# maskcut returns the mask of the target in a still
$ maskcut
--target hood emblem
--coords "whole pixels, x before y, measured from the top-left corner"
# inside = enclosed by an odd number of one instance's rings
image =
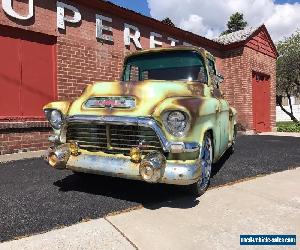
[[[135,98],[131,97],[92,97],[85,102],[85,107],[90,108],[103,108],[114,109],[112,108],[127,109],[133,108],[136,106],[136,102]]]

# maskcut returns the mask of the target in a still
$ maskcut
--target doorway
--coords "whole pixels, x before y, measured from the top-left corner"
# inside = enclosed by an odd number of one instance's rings
[[[43,118],[44,116],[42,108],[45,104],[55,100],[56,94],[56,38],[54,37],[14,28],[0,26],[0,49],[1,53],[0,62],[0,84],[1,88],[0,97],[0,118],[14,117]]]
[[[253,103],[253,129],[258,132],[266,132],[271,130],[270,121],[270,76],[261,73],[255,72],[253,72],[252,77],[252,81],[253,99],[252,97]]]

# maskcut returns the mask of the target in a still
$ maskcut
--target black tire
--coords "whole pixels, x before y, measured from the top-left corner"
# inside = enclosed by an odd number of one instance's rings
[[[202,173],[200,179],[195,183],[189,186],[190,193],[197,197],[203,195],[208,188],[210,183],[210,179],[212,166],[213,152],[213,143],[211,134],[207,132],[204,136],[200,154],[199,156],[201,161],[202,168]],[[208,154],[209,151],[209,156]],[[210,165],[205,165],[208,164]]]

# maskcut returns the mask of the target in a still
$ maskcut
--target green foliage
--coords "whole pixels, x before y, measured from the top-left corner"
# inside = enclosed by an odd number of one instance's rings
[[[280,132],[299,132],[300,134],[300,125],[299,123],[289,122],[277,122],[277,131]]]
[[[247,23],[244,19],[244,17],[242,13],[237,12],[233,14],[230,17],[229,21],[227,23],[227,30],[222,33],[221,35],[227,34],[240,30],[244,29],[247,25]]]
[[[277,81],[276,85],[277,95],[285,95],[289,94],[293,96],[298,96],[300,91],[300,32],[298,31],[290,37],[284,39],[283,41],[278,42],[277,47],[276,45],[279,56],[277,62]]]
[[[277,50],[279,54],[277,61],[276,95],[276,99],[277,105],[279,105],[284,112],[289,115],[294,122],[298,122],[298,120],[294,117],[292,109],[290,107],[290,112],[283,107],[282,102],[283,97],[287,97],[290,105],[290,96],[300,96],[300,33],[298,30],[296,33],[286,38],[282,41],[278,42],[277,46]]]
[[[166,17],[166,18],[161,21],[161,22],[170,26],[175,27],[175,24],[172,22],[170,18]]]

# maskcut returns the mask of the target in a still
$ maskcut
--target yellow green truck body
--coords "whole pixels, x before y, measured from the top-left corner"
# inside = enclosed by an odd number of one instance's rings
[[[211,163],[218,161],[227,149],[233,146],[235,138],[236,112],[234,108],[230,107],[219,89],[221,78],[216,69],[214,57],[206,51],[200,48],[190,47],[175,47],[148,50],[135,53],[126,57],[124,61],[124,69],[120,81],[104,82],[96,82],[88,85],[79,98],[72,102],[68,101],[60,101],[47,104],[44,108],[45,113],[53,128],[55,134],[49,138],[54,144],[49,150],[48,161],[52,167],[60,169],[69,169],[75,172],[93,173],[103,175],[171,184],[188,185],[201,181],[202,170],[201,163],[201,150],[204,138],[208,133],[211,140],[212,156]]]

